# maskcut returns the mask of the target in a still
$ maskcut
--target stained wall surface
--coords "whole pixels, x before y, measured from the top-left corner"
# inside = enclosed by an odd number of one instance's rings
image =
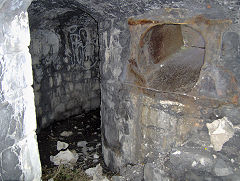
[[[116,19],[101,23],[100,30],[104,29],[101,38],[102,57],[105,57],[101,67],[102,83],[102,99],[101,110],[102,120],[103,150],[105,162],[112,169],[125,173],[123,168],[130,163],[135,166],[128,166],[139,174],[133,176],[132,179],[158,180],[171,179],[175,180],[234,179],[239,177],[239,107],[239,76],[236,70],[239,70],[239,17],[238,13],[239,5],[236,1],[226,2],[206,2],[184,1],[172,3],[166,3],[160,8],[135,16],[133,15],[126,19]],[[158,38],[159,47],[151,42],[156,40],[157,34],[153,36],[153,27],[167,25],[181,26],[182,35],[178,29],[170,36],[176,36],[176,44]],[[150,49],[162,50],[161,45],[168,57],[154,59],[158,52]],[[186,37],[189,41],[189,45],[184,41]],[[159,36],[165,34],[158,31]],[[170,37],[171,42],[175,38]],[[156,38],[151,40],[151,36]],[[173,51],[168,51],[171,47]]]
[[[59,15],[63,12],[62,7],[73,8],[79,8],[86,12],[99,22],[99,30],[101,90],[101,108],[102,130],[103,152],[106,165],[114,170],[123,172],[138,170],[132,178],[136,180],[173,180],[235,180],[239,178],[239,144],[239,112],[239,86],[240,78],[239,71],[240,67],[239,60],[239,2],[235,0],[227,1],[187,1],[144,1],[138,0],[118,1],[112,0],[99,2],[94,0],[90,1],[79,0],[73,1],[58,1],[58,11],[54,13],[49,12],[44,16]],[[34,118],[26,116],[34,113],[33,99],[32,92],[30,76],[30,55],[26,47],[29,43],[28,22],[24,17],[29,1],[15,0],[17,1],[2,1],[0,5],[1,30],[1,69],[2,113],[0,125],[3,130],[1,140],[5,140],[5,144],[1,146],[1,177],[6,180],[14,174],[17,179],[30,178],[24,180],[39,180],[40,168],[37,149],[34,131],[36,127]],[[151,27],[164,24],[179,24],[188,26],[200,33],[204,40],[204,62],[201,66],[196,80],[187,91],[174,89],[170,91],[149,83],[148,78],[141,68],[141,55],[148,55],[143,53],[148,47],[141,46],[141,40]],[[55,31],[46,33],[55,41],[60,41]],[[161,70],[162,62],[157,60],[153,62],[156,69]],[[41,19],[36,16],[34,21],[37,25]],[[171,57],[178,56],[177,52],[171,52]],[[52,47],[50,52],[56,52],[56,48]],[[24,24],[19,25],[19,20],[23,20]],[[147,58],[147,63],[152,62]],[[15,27],[19,27],[17,32]],[[181,47],[180,51],[186,47]],[[129,175],[128,180],[133,175]]]
[[[55,9],[54,5],[37,2],[33,2],[28,9],[29,14],[31,39],[30,50],[32,58],[34,85],[33,83],[34,90],[36,111],[39,128],[45,127],[54,121],[63,119],[80,114],[80,113],[98,108],[100,105],[100,94],[99,55],[98,32],[98,23],[89,15],[82,11],[71,11],[66,8],[61,14],[57,14],[57,10]],[[44,11],[42,15],[49,13],[49,10],[52,14],[56,13],[54,17],[43,17],[37,25],[34,19],[40,14],[35,14],[36,10],[38,12],[44,8],[49,8]]]

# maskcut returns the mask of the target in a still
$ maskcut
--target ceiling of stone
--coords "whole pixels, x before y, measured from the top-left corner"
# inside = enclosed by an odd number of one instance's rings
[[[133,15],[138,15],[143,13],[148,10],[160,8],[164,4],[176,4],[177,2],[181,2],[181,0],[156,0],[152,1],[146,0],[33,0],[28,10],[29,14],[31,17],[30,24],[38,24],[44,19],[53,19],[69,11],[76,12],[80,15],[86,13],[90,15],[98,21],[102,21],[106,18],[118,18],[129,17]]]
[[[155,9],[158,9],[163,7],[180,8],[187,8],[191,11],[194,11],[196,9],[206,9],[211,3],[211,12],[215,9],[218,10],[219,15],[219,9],[218,5],[223,6],[216,0],[211,1],[207,0],[33,0],[28,10],[30,18],[30,25],[32,26],[42,24],[47,24],[48,20],[52,20],[56,19],[60,16],[68,12],[73,12],[75,15],[76,13],[80,16],[88,14],[89,16],[94,18],[98,22],[104,21],[105,19],[126,18],[133,16],[140,15]]]

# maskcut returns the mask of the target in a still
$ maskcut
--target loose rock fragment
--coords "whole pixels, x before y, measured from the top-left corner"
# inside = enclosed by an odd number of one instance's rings
[[[214,170],[214,171],[217,176],[226,176],[232,174],[233,172],[231,167],[227,165],[225,161],[221,159],[217,160]]]
[[[57,142],[57,150],[59,151],[63,149],[66,149],[69,145],[69,144],[64,142],[58,141]]]
[[[72,152],[67,149],[66,151],[61,151],[55,156],[50,156],[50,161],[54,163],[54,165],[66,164],[71,165],[76,163],[78,158],[78,154],[76,154]]]
[[[98,154],[94,153],[96,154],[93,155],[94,159],[98,159],[99,158]]]
[[[225,117],[224,117],[221,119],[216,120],[211,123],[207,123],[206,125],[208,129],[211,141],[212,144],[215,151],[219,151],[221,150],[224,143],[228,141],[232,136],[233,138],[234,132],[234,128],[232,123]]]
[[[99,163],[96,167],[90,168],[85,171],[85,173],[89,176],[93,177],[92,181],[109,181],[106,177],[102,175],[102,168],[100,164]]]
[[[87,142],[85,141],[79,141],[77,144],[78,147],[86,147]]]
[[[59,135],[64,137],[68,137],[74,134],[73,133],[72,131],[71,131],[64,131]]]

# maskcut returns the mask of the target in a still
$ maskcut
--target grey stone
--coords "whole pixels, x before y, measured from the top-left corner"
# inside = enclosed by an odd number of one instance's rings
[[[21,176],[22,176],[22,172],[20,162],[20,152],[19,148],[15,147],[12,147],[2,152],[1,159],[1,166],[2,164],[1,171],[3,180],[20,180]]]
[[[12,115],[14,110],[13,110],[12,106],[6,103],[2,103],[1,105],[0,114],[1,115],[0,120],[1,125],[0,130],[1,134],[0,135],[0,139],[2,140],[0,143],[0,152],[1,152],[8,147],[13,146],[14,143],[22,137],[21,134],[22,134],[18,127],[19,122],[16,121],[18,120],[11,120],[11,115]],[[16,133],[15,138],[12,136],[15,132]]]
[[[222,177],[227,180],[238,181],[240,181],[240,172],[239,171],[235,173],[225,177]]]
[[[233,58],[238,56],[239,37],[239,35],[237,33],[233,32],[226,32],[223,37],[222,46],[222,53],[225,59],[226,58]]]
[[[209,140],[198,138],[198,133],[202,131],[207,132],[205,124],[227,116],[232,123],[234,130],[239,122],[239,87],[240,83],[239,64],[239,15],[238,10],[240,5],[237,0],[226,1],[216,0],[211,1],[183,0],[157,0],[151,1],[137,0],[117,1],[113,0],[105,1],[66,0],[56,1],[34,0],[28,11],[29,17],[32,43],[30,47],[33,54],[34,89],[37,95],[36,102],[38,119],[43,119],[38,122],[39,126],[48,125],[55,119],[73,115],[100,105],[99,99],[94,100],[92,90],[98,89],[98,85],[90,79],[98,79],[101,73],[101,109],[103,133],[103,153],[106,164],[113,170],[120,170],[124,165],[141,163],[147,159],[154,160],[153,154],[159,154],[166,159],[170,156],[170,166],[168,172],[178,179],[179,174],[184,181],[185,169],[209,174],[208,178],[198,176],[207,180],[215,180],[213,174],[229,174],[231,170],[227,163],[217,163],[213,170],[214,160],[211,155],[217,153],[209,147]],[[4,169],[15,169],[17,178],[22,171],[23,177],[15,179],[40,180],[40,168],[37,147],[30,148],[31,143],[37,144],[34,138],[35,125],[33,97],[27,98],[27,93],[32,94],[31,58],[28,52],[29,36],[28,16],[26,10],[32,0],[2,0],[0,4],[0,54],[1,74],[0,78],[1,102],[0,137],[2,141],[0,145],[0,153],[5,156],[1,160],[5,160]],[[191,91],[185,92],[181,89],[177,92],[164,92],[149,89],[149,82],[144,81],[148,72],[143,73],[148,66],[146,62],[142,64],[146,59],[141,52],[148,49],[141,49],[142,38],[152,26],[156,26],[159,22],[166,24],[186,24],[201,34],[205,40],[193,45],[202,46],[204,41],[206,47],[200,47],[204,55],[204,64],[197,73],[196,81],[191,86]],[[222,145],[220,153],[227,159],[233,155],[236,162],[239,157],[239,137],[237,132]],[[182,80],[180,76],[189,78],[189,68],[183,67],[182,75],[174,74],[178,69],[171,70],[171,65],[164,78],[161,73],[155,78],[163,81],[174,75],[179,84]],[[129,167],[128,179],[139,180],[143,178],[143,168],[137,166]],[[28,152],[21,150],[22,154],[1,153],[19,142],[20,148],[29,148]],[[56,108],[63,103],[67,103],[73,99],[77,99],[75,107],[67,112],[62,108]],[[214,112],[204,115],[200,110],[220,109],[227,105],[219,117]],[[74,47],[70,35],[78,37],[81,41],[75,52],[71,51]],[[78,92],[73,90],[72,86],[67,89],[65,85],[70,82],[78,84]],[[166,105],[162,100],[180,103],[184,105]],[[0,179],[8,178],[10,172],[1,172]],[[75,57],[83,55],[76,53],[86,50],[84,60]],[[25,160],[24,164],[17,168],[19,160]],[[188,138],[193,138],[191,142],[197,139],[196,145],[190,143]],[[160,64],[153,64],[152,68],[159,68]],[[137,175],[132,174],[132,170],[139,170]],[[33,136],[25,142],[26,135]],[[55,110],[60,110],[59,114],[55,116]],[[32,32],[39,32],[43,35],[37,35]],[[80,74],[73,77],[72,72]],[[167,82],[168,90],[172,87]],[[151,88],[156,85],[152,82]],[[155,71],[148,69],[150,73]],[[25,154],[24,158],[20,157]]]
[[[125,181],[124,177],[122,176],[114,176],[110,179],[112,179],[112,181]]]
[[[165,176],[165,172],[160,168],[159,168],[155,165],[152,163],[147,163],[146,165],[145,163],[144,170],[144,181],[169,181],[169,178]]]
[[[137,164],[139,165],[127,165],[123,168],[122,169],[120,173],[120,175],[123,177],[120,179],[125,180],[135,181],[139,181],[143,180],[143,175],[144,177],[143,172],[143,165]]]
[[[173,150],[170,154],[170,161],[172,165],[174,165],[175,170],[173,171],[180,172],[181,172],[185,170],[196,170],[204,172],[211,172],[212,169],[214,165],[214,158],[211,154],[211,153],[203,149],[190,148],[186,148],[182,147],[184,148],[180,148]]]
[[[57,3],[50,10],[48,5],[44,1],[38,2],[34,1],[28,10],[29,15],[31,35],[30,54],[31,52],[33,62],[34,82],[35,93],[39,98],[41,93],[41,99],[35,102],[36,107],[40,107],[42,111],[37,111],[38,126],[44,127],[55,120],[63,119],[69,116],[79,114],[83,111],[87,111],[91,109],[99,108],[100,102],[98,97],[96,101],[92,100],[92,95],[95,96],[95,92],[100,90],[99,84],[98,51],[98,37],[96,21],[86,13],[79,9],[79,11],[74,10],[69,12],[71,5],[65,2],[61,5]],[[42,8],[45,12],[41,19],[38,18]],[[47,117],[47,123],[43,124],[42,117]],[[74,48],[75,44],[74,40],[79,40],[79,45]],[[79,99],[83,99],[80,101],[74,101]],[[67,106],[62,106],[63,102]],[[92,88],[92,87],[95,83],[97,85]],[[73,1],[73,4],[79,4]],[[60,24],[62,28],[58,28]],[[56,14],[53,13],[56,9]],[[74,37],[80,37],[76,39]]]
[[[226,176],[232,174],[233,174],[233,170],[232,169],[224,160],[220,159],[219,158],[216,162],[214,169],[215,174],[218,176]]]
[[[215,150],[215,151],[219,151],[221,150],[224,143],[228,141],[232,136],[233,138],[234,133],[234,129],[233,124],[226,118],[228,117],[224,117],[221,119],[215,120],[215,121],[211,123],[207,123],[207,125],[206,125],[209,131],[210,138],[212,143]]]

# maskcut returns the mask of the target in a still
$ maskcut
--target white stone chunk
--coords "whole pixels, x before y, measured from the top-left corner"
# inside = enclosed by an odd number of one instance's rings
[[[196,163],[198,162],[194,161],[193,160],[192,167],[194,167],[198,164]]]
[[[71,131],[64,131],[59,135],[64,137],[68,137],[74,134],[73,133],[72,131]]]
[[[75,154],[67,149],[66,151],[61,151],[55,156],[50,156],[50,161],[54,163],[54,165],[67,164],[72,165],[70,164],[74,164],[76,163],[78,158],[78,154]]]
[[[59,151],[63,149],[66,149],[69,145],[69,144],[64,142],[58,141],[57,142],[57,150]]]
[[[228,141],[232,136],[233,138],[234,132],[234,127],[232,123],[225,117],[224,117],[221,119],[216,120],[211,123],[207,123],[206,125],[208,129],[211,141],[212,144],[215,151],[219,151],[221,150],[224,143]]]
[[[98,159],[99,157],[97,153],[96,153],[93,155],[94,159]]]
[[[100,164],[99,163],[96,167],[90,168],[85,171],[85,172],[88,176],[93,177],[92,181],[109,181],[106,177],[102,175],[102,168]]]
[[[174,152],[173,155],[180,155],[181,153],[182,152],[178,150]]]
[[[78,147],[86,147],[87,142],[85,141],[79,141],[77,144]]]
[[[94,147],[89,147],[88,150],[90,151],[94,150]]]

